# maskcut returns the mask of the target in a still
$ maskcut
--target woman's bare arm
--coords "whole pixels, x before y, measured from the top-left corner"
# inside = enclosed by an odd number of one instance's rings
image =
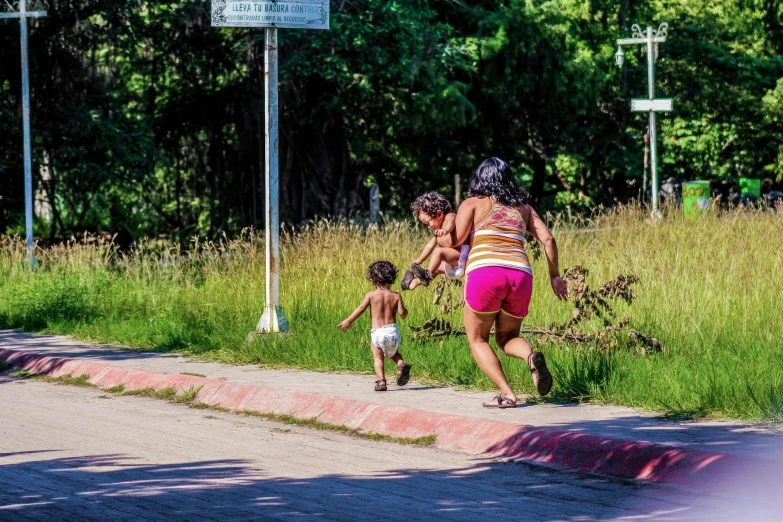
[[[458,210],[454,230],[449,234],[437,238],[437,241],[440,246],[450,248],[456,248],[463,244],[468,238],[472,229],[474,224],[475,206],[475,202],[474,198],[470,198],[462,203]]]
[[[559,269],[559,264],[557,244],[551,232],[543,221],[532,207],[526,206],[529,212],[528,227],[529,232],[540,242],[544,245],[548,262],[549,274],[550,278],[560,276]]]
[[[551,232],[546,225],[533,208],[528,205],[526,208],[528,216],[527,219],[527,230],[539,241],[544,245],[548,264],[549,276],[553,290],[558,298],[564,300],[568,298],[569,292],[566,284],[560,276],[559,268],[558,249],[556,242]]]

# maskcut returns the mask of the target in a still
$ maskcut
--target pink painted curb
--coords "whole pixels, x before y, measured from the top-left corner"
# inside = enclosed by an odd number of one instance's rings
[[[183,392],[200,385],[196,400],[211,405],[240,410],[289,415],[302,419],[316,417],[322,422],[343,425],[389,436],[414,438],[436,435],[438,446],[498,457],[632,479],[716,489],[724,487],[732,477],[736,479],[737,473],[768,474],[772,467],[768,461],[726,454],[679,448],[646,442],[620,439],[547,428],[439,413],[299,392],[238,384],[212,379],[117,367],[85,360],[54,357],[17,350],[0,350],[0,359],[15,368],[56,377],[67,375],[77,376],[88,375],[91,383],[107,388],[123,384],[126,390],[175,388]],[[780,477],[774,474],[769,479],[780,484]]]

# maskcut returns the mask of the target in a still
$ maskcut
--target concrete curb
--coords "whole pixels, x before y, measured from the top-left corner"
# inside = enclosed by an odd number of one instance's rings
[[[732,478],[736,480],[738,472],[751,473],[757,480],[760,472],[774,468],[768,461],[726,454],[679,448],[646,442],[627,440],[534,426],[453,415],[256,386],[240,385],[224,381],[179,374],[170,374],[118,367],[86,360],[54,357],[17,350],[0,350],[0,359],[13,368],[54,377],[88,375],[90,383],[107,388],[123,384],[126,390],[177,388],[180,392],[201,386],[196,400],[210,405],[240,410],[289,415],[303,419],[317,417],[319,421],[347,426],[390,436],[415,438],[436,435],[440,447],[568,469],[632,479],[710,489],[723,489]],[[770,476],[772,483],[780,483],[780,477]]]

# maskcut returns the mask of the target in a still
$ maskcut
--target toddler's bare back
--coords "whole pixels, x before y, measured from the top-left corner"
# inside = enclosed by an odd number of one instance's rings
[[[401,297],[399,293],[384,289],[378,289],[367,293],[370,303],[372,328],[379,328],[386,325],[397,323],[396,319],[397,313],[405,309],[401,305]]]

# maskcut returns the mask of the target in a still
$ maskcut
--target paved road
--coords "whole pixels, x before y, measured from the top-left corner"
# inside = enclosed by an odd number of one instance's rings
[[[403,446],[279,424],[261,419],[190,408],[153,399],[111,396],[100,390],[0,377],[0,520],[264,520],[295,519],[302,520],[529,520],[533,521],[641,519],[658,520],[774,520],[775,507],[755,502],[756,513],[734,499],[707,497],[668,487],[644,486],[556,472],[432,448]]]

